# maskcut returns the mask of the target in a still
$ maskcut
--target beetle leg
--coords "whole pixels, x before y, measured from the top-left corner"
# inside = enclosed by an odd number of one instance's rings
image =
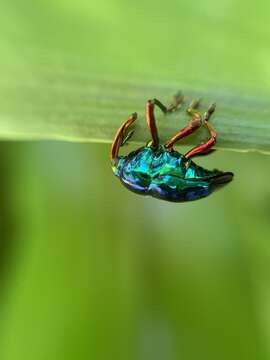
[[[206,128],[208,131],[209,135],[209,139],[204,143],[195,147],[186,153],[185,156],[188,159],[195,156],[200,155],[205,155],[211,153],[212,151],[211,147],[215,145],[216,141],[217,133],[214,128],[211,127],[208,122],[212,114],[214,113],[216,105],[215,104],[211,104],[207,111],[205,113],[203,119],[203,124]]]
[[[148,100],[146,106],[146,116],[147,124],[150,130],[152,141],[150,142],[150,146],[155,147],[159,144],[158,130],[157,130],[155,118],[154,111],[155,106],[158,106],[165,115],[168,111],[167,107],[160,102],[160,101],[156,99],[151,99],[153,100]]]
[[[172,150],[173,145],[179,140],[191,134],[201,126],[202,122],[202,118],[200,113],[196,110],[199,106],[200,100],[193,100],[187,109],[187,113],[192,116],[192,118],[188,125],[180,131],[168,141],[166,142],[165,147],[170,150]]]
[[[178,91],[173,97],[173,100],[170,106],[168,107],[167,112],[174,112],[178,110],[180,108],[184,101],[184,97],[181,92],[182,91]]]
[[[137,117],[137,113],[133,113],[121,126],[117,131],[114,139],[112,144],[110,156],[111,161],[117,161],[119,155],[119,151],[120,147],[124,145],[124,144],[132,134],[134,132],[128,132],[128,130],[133,123],[136,119]]]
[[[149,100],[146,105],[146,116],[147,124],[150,130],[152,139],[148,146],[151,146],[156,147],[159,143],[158,130],[157,130],[155,118],[154,111],[155,106],[158,106],[162,112],[166,115],[167,114],[175,111],[179,109],[179,108],[182,104],[184,100],[184,96],[179,91],[178,93],[174,95],[173,100],[170,106],[168,107],[167,107],[158,100],[156,99]]]

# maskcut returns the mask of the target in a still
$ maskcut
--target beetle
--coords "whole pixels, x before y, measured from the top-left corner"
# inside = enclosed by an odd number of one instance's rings
[[[216,105],[213,103],[203,115],[198,111],[200,100],[193,100],[188,107],[186,111],[191,118],[187,126],[185,127],[163,145],[160,144],[154,113],[156,106],[165,114],[171,113],[179,109],[182,105],[184,101],[184,97],[179,93],[174,96],[172,104],[168,107],[162,104],[159,100],[155,99],[147,101],[146,106],[146,120],[151,136],[151,140],[145,146],[138,149],[125,156],[119,156],[120,147],[122,147],[132,135],[131,126],[137,118],[137,113],[133,113],[122,125],[116,133],[111,149],[110,158],[113,171],[125,187],[138,194],[145,195],[149,195],[156,198],[173,202],[184,202],[199,199],[207,196],[224,185],[230,182],[233,178],[233,173],[220,171],[216,169],[212,170],[208,170],[195,164],[192,160],[195,156],[207,155],[214,151],[212,147],[216,144],[217,133],[209,123],[209,119],[214,112]],[[208,130],[209,138],[204,143],[197,146],[188,151],[184,155],[175,150],[173,146],[182,138],[189,136],[202,126]]]

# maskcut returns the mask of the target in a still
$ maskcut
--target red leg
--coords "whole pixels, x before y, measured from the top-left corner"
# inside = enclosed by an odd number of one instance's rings
[[[146,105],[146,118],[148,127],[149,127],[152,139],[152,140],[150,145],[154,147],[158,146],[159,142],[158,132],[157,130],[155,118],[154,113],[154,109],[155,105],[159,107],[164,114],[166,114],[168,110],[167,111],[167,107],[162,104],[161,102],[156,99],[152,99],[154,100],[149,100]]]
[[[158,106],[163,113],[166,114],[173,112],[179,109],[184,99],[184,98],[181,93],[182,92],[178,92],[173,98],[172,104],[167,108],[166,106],[162,104],[159,100],[155,99],[149,100],[146,105],[146,118],[148,127],[149,127],[152,139],[150,145],[154,147],[158,146],[159,142],[158,132],[157,130],[155,118],[154,114],[154,110],[155,106]]]
[[[127,135],[127,130],[136,119],[137,117],[137,113],[133,113],[122,125],[117,131],[114,139],[112,144],[110,156],[111,161],[117,161],[120,147],[123,145],[127,136],[129,137],[129,135]]]
[[[173,145],[178,141],[183,138],[191,134],[201,126],[201,118],[198,114],[198,116],[194,116],[192,120],[190,121],[189,125],[181,130],[172,138],[165,144],[165,147],[168,149],[172,149]]]
[[[191,121],[190,121],[188,126],[187,126],[181,130],[172,138],[165,144],[165,147],[170,150],[172,150],[174,144],[181,139],[191,134],[201,126],[202,122],[202,118],[199,112],[196,111],[196,109],[199,105],[199,100],[195,100],[193,101],[192,101],[187,110],[187,113],[191,115],[192,117]]]
[[[215,130],[208,124],[208,120],[215,110],[215,104],[212,104],[207,111],[204,116],[204,125],[207,129],[209,133],[210,137],[206,143],[197,146],[192,149],[185,154],[185,158],[189,159],[197,155],[202,155],[210,153],[211,151],[210,152],[211,147],[215,145],[216,141],[217,134]]]

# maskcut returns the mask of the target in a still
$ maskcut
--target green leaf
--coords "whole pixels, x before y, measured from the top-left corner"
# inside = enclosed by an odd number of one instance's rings
[[[269,23],[270,3],[265,0],[256,3],[256,17],[253,2],[241,0],[216,2],[211,0],[196,2],[171,0],[165,7],[162,1],[127,1],[115,0],[109,3],[104,0],[95,3],[79,0],[75,2],[20,0],[3,0],[1,4],[0,19],[0,138],[5,139],[50,139],[93,142],[111,142],[116,130],[131,112],[138,111],[140,116],[132,140],[138,143],[146,142],[149,138],[144,119],[144,108],[146,100],[156,97],[167,104],[175,92],[181,89],[186,96],[187,102],[197,97],[203,97],[202,110],[212,101],[217,102],[217,110],[212,122],[219,134],[217,147],[245,151],[256,150],[270,154],[270,28],[264,25]],[[184,126],[188,119],[184,112],[165,118],[158,116],[160,132],[162,140],[168,139]],[[204,140],[207,134],[202,130],[188,140],[190,145]]]

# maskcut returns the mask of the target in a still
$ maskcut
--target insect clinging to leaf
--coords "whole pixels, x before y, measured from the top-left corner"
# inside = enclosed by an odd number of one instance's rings
[[[178,110],[183,103],[184,97],[179,93],[174,96],[172,104],[168,107],[162,104],[159,100],[155,99],[147,101],[146,106],[146,120],[151,136],[151,140],[145,145],[125,156],[120,156],[119,151],[132,135],[131,127],[137,118],[137,113],[133,113],[122,125],[116,133],[111,149],[110,158],[113,171],[125,187],[134,192],[143,195],[149,195],[156,198],[174,202],[184,202],[199,199],[207,196],[224,185],[230,182],[233,178],[233,172],[224,172],[216,169],[212,170],[208,170],[195,164],[192,159],[196,156],[206,155],[211,153],[216,142],[217,137],[217,133],[213,127],[208,123],[215,110],[215,104],[211,104],[206,112],[202,115],[199,109],[200,100],[193,100],[188,107],[186,111],[191,118],[187,126],[182,129],[164,144],[160,144],[159,139],[158,130],[156,124],[154,110],[157,107],[166,115]],[[203,143],[182,154],[175,150],[174,146],[177,142],[198,130],[201,126],[205,127],[209,135],[207,140]]]

